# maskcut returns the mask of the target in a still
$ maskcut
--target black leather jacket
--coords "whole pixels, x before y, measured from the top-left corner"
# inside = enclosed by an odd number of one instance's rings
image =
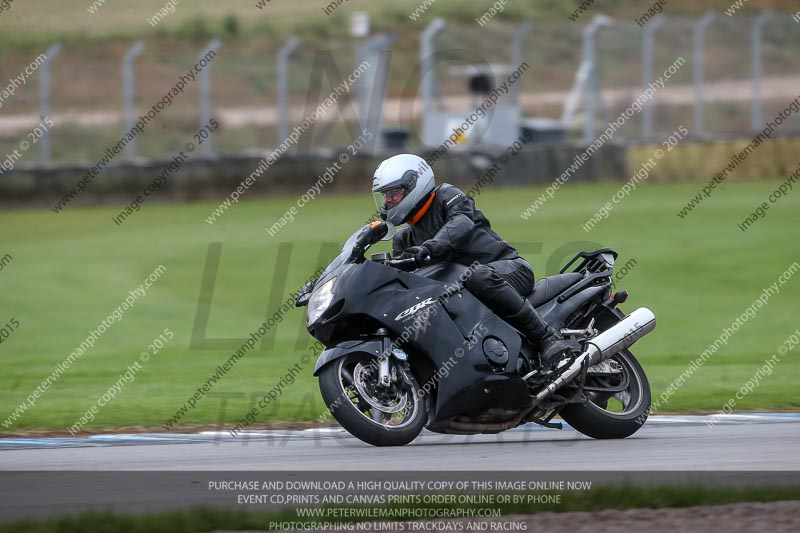
[[[474,200],[457,188],[448,184],[442,184],[434,190],[435,196],[431,205],[419,221],[409,225],[397,232],[393,239],[393,254],[396,258],[407,248],[424,244],[430,249],[433,261],[448,261],[455,262],[468,266],[476,261],[481,264],[487,264],[498,260],[515,259],[519,258],[518,251],[501,238],[491,229],[490,222],[480,210],[476,209]]]

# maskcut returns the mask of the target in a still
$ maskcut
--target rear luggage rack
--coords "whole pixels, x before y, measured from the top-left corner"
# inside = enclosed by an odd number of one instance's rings
[[[611,248],[604,248],[591,252],[580,252],[575,256],[564,266],[560,272],[562,274],[579,259],[583,260],[574,268],[572,272],[579,273],[584,275],[584,279],[561,294],[557,299],[558,303],[562,303],[574,295],[590,286],[598,284],[610,283],[610,278],[615,260],[618,256],[618,252]]]
[[[604,248],[591,252],[581,252],[577,254],[564,266],[560,272],[562,274],[580,258],[584,260],[573,269],[573,272],[582,273],[590,272],[594,273],[607,270],[614,266],[614,261],[618,256],[618,252],[611,248]]]

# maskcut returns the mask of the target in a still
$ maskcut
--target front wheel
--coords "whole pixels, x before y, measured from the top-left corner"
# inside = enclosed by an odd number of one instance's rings
[[[647,419],[651,406],[651,392],[649,383],[643,369],[630,350],[622,350],[611,358],[588,369],[584,392],[587,399],[586,404],[570,404],[559,413],[562,419],[578,431],[590,437],[598,439],[612,439],[625,438],[638,431]],[[598,328],[602,331],[618,322],[623,317],[606,313],[598,317]]]
[[[427,419],[424,397],[421,388],[411,372],[402,373],[395,365],[395,361],[390,360],[390,383],[384,386],[379,383],[379,361],[367,353],[352,353],[330,363],[319,373],[319,384],[322,397],[335,419],[351,434],[364,442],[377,446],[402,446],[414,440],[423,429]]]

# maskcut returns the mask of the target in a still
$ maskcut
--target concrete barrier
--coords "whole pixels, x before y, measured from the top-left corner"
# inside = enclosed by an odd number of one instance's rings
[[[564,172],[586,147],[577,143],[527,146],[514,155],[507,151],[449,152],[431,162],[438,181],[451,183],[467,190],[475,186],[493,165],[499,169],[489,185],[483,184],[481,192],[502,186],[547,185]],[[269,152],[263,151],[205,159],[197,157],[188,160],[153,197],[153,201],[178,201],[223,200],[252,172]],[[0,206],[54,206],[83,176],[89,168],[81,164],[45,165],[18,164],[16,168],[0,176]],[[288,154],[277,161],[248,189],[244,199],[266,196],[290,196],[305,193],[340,155],[333,149],[297,156]],[[111,204],[126,203],[138,194],[158,175],[169,159],[124,163],[108,167],[69,202],[68,206],[106,203]],[[706,180],[710,171],[723,165],[748,140],[720,140],[699,143],[687,140],[665,156],[653,181]],[[652,153],[657,145],[605,145],[581,167],[568,183],[627,180],[631,170],[642,154]],[[780,169],[796,166],[799,138],[775,138],[763,144],[734,175],[734,179],[780,178]],[[395,154],[387,152],[373,156],[352,156],[325,189],[325,194],[368,193],[374,170],[381,160]],[[421,157],[430,158],[432,154],[422,152]]]

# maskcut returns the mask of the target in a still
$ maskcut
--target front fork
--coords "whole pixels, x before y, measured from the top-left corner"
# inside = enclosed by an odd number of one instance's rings
[[[389,358],[388,356],[384,356],[379,360],[378,377],[378,385],[385,388],[390,386],[392,379]]]
[[[377,332],[382,335],[383,341],[383,349],[381,355],[378,360],[378,370],[377,385],[382,388],[386,388],[390,387],[392,383],[397,382],[399,377],[401,381],[401,389],[406,390],[413,388],[413,383],[410,377],[410,370],[407,354],[400,348],[394,345],[387,335],[385,330],[381,331]]]

